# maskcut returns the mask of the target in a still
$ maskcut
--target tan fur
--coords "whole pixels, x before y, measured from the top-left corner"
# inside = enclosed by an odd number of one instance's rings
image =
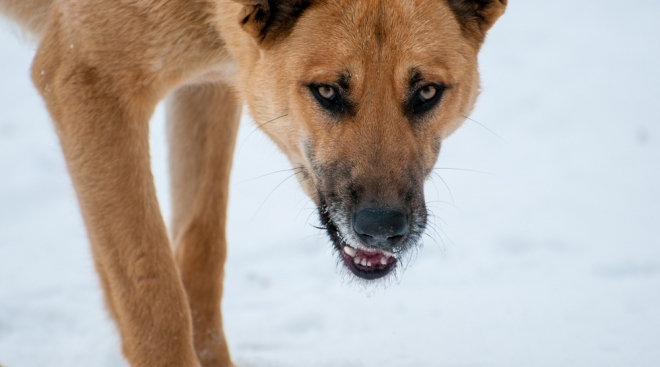
[[[133,366],[230,366],[231,362],[222,329],[220,306],[226,249],[225,228],[229,178],[241,103],[246,102],[254,119],[290,159],[300,170],[299,179],[304,189],[319,204],[326,193],[357,182],[376,200],[399,200],[400,187],[419,186],[437,159],[440,142],[455,130],[471,110],[478,93],[477,54],[486,31],[504,11],[506,0],[481,1],[465,0],[280,0],[116,0],[110,1],[44,0],[0,0],[0,10],[41,37],[31,77],[45,100],[56,127],[79,200],[109,308],[120,329],[124,354]],[[168,94],[173,202],[172,247],[157,203],[149,159],[148,122],[156,104]],[[449,85],[438,113],[412,126],[401,111],[401,101],[407,96],[410,67],[417,67],[427,79]],[[351,95],[357,103],[355,113],[338,123],[326,115],[311,96],[307,82],[332,83],[345,70],[351,71]],[[330,184],[323,170],[335,162],[350,164],[345,186]]]
[[[21,24],[25,29],[36,35],[40,35],[46,22],[48,16],[50,12],[50,7],[54,0],[34,0],[30,1],[22,0],[4,0],[0,2],[0,13],[2,13]]]

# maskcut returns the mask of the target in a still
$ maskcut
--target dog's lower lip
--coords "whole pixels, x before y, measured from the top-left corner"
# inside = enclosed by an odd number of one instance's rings
[[[347,244],[341,243],[342,253],[342,258],[345,264],[355,275],[364,279],[371,280],[380,278],[390,273],[395,266],[397,262],[396,258],[391,253],[377,249],[367,250],[357,249]]]

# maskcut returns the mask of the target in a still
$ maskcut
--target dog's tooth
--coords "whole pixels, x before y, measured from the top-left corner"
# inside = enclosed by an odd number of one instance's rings
[[[356,255],[356,250],[351,247],[347,245],[347,246],[344,247],[344,252],[351,257],[353,257],[353,259]]]
[[[354,257],[353,261],[356,265],[360,263],[360,259],[358,257]]]
[[[385,251],[383,251],[383,253],[387,259],[388,259],[393,256],[393,254]]]
[[[370,261],[368,261],[367,264],[368,267],[371,267],[372,266],[372,262]]]
[[[360,263],[362,266],[366,266],[367,264],[367,263],[366,259],[363,258]]]
[[[385,257],[382,257],[380,262],[381,262],[382,265],[386,265],[388,261],[389,260]]]

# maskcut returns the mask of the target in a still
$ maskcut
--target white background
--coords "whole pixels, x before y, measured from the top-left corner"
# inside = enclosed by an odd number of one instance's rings
[[[656,0],[511,1],[507,13],[491,32],[480,58],[484,89],[473,118],[498,135],[470,121],[445,142],[437,167],[471,169],[488,173],[438,169],[452,193],[436,178],[427,185],[427,200],[451,202],[430,204],[438,219],[413,265],[389,289],[368,293],[347,281],[339,270],[325,235],[310,225],[317,223],[313,207],[292,178],[270,193],[289,174],[283,173],[245,181],[289,166],[282,156],[260,131],[246,138],[255,126],[245,117],[233,177],[229,227],[230,250],[223,307],[228,338],[234,359],[243,367],[324,366],[404,367],[409,366],[660,366],[660,3]],[[34,47],[5,22],[0,28],[0,363],[6,367],[125,366],[116,332],[105,311],[81,219],[53,128],[41,101],[29,81],[28,70]],[[164,121],[161,108],[153,119],[153,164],[165,216],[169,216]]]

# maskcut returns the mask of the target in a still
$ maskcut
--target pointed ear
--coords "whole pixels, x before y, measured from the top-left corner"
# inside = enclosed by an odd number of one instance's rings
[[[499,17],[504,13],[508,0],[447,0],[450,7],[455,14],[459,22],[464,33],[467,36],[474,38],[480,43],[485,39],[485,35]]]
[[[297,21],[307,8],[311,6],[314,0],[234,0],[244,6],[239,16],[239,22],[245,31],[252,35],[260,45],[267,45],[284,38],[290,34]]]

